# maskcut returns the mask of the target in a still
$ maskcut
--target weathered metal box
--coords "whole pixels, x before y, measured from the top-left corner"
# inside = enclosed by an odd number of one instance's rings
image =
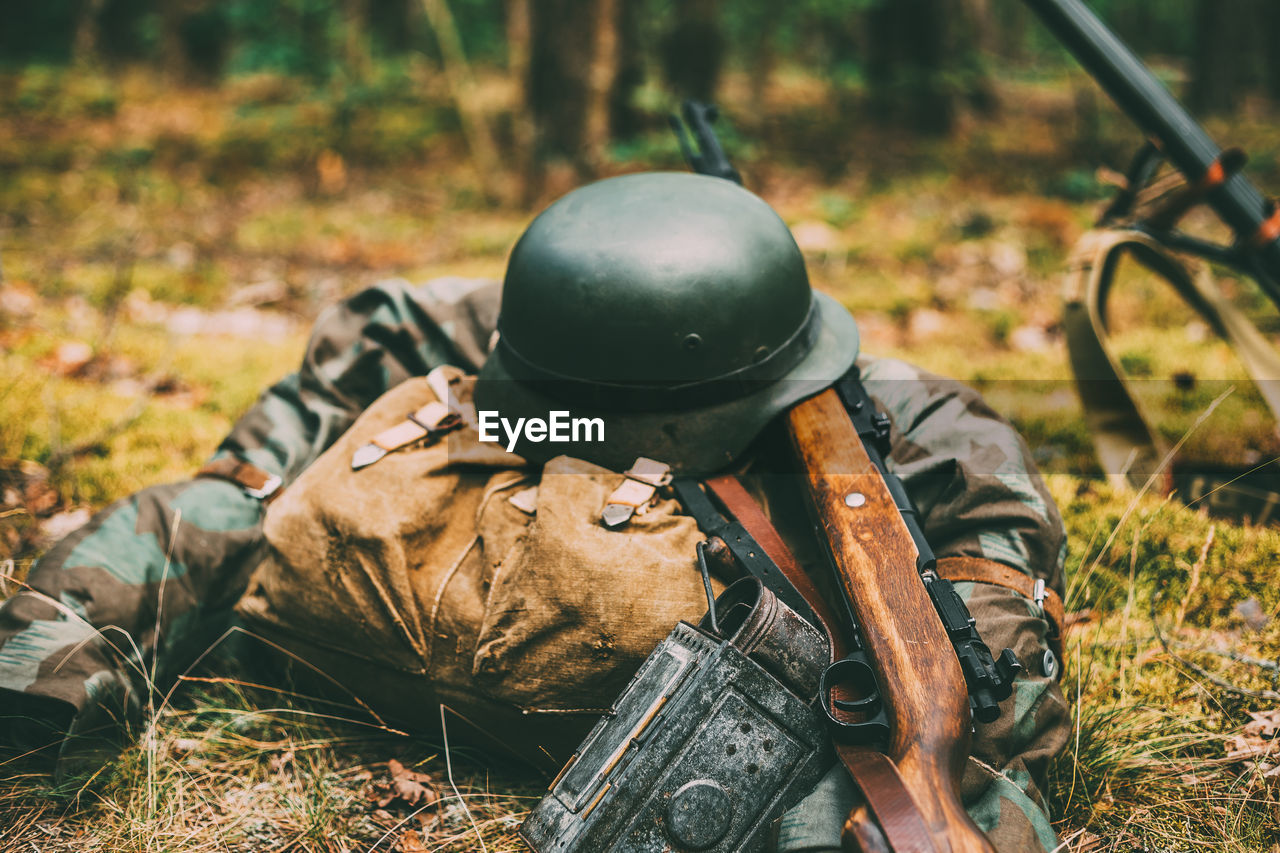
[[[522,837],[538,853],[639,853],[643,851],[713,851],[717,853],[761,850],[770,839],[773,822],[815,785],[834,760],[825,731],[808,700],[797,696],[733,644],[682,621],[652,653],[615,704],[613,714],[598,723],[519,830]]]

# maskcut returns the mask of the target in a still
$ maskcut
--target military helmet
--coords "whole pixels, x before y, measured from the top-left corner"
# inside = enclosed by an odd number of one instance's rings
[[[857,357],[858,335],[852,315],[836,301],[811,289],[801,253],[784,222],[762,199],[730,181],[687,173],[642,173],[598,181],[570,192],[537,215],[513,248],[506,271],[495,347],[480,373],[475,395],[478,410],[493,410],[513,424],[520,417],[546,419],[555,411],[603,421],[604,440],[584,429],[576,442],[520,441],[515,452],[536,461],[567,453],[621,471],[641,455],[664,461],[680,473],[710,473],[729,464],[775,415],[840,378]]]

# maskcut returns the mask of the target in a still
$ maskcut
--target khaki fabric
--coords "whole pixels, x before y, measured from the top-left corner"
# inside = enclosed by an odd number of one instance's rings
[[[563,758],[602,710],[608,708],[643,659],[680,619],[698,619],[707,603],[694,557],[701,534],[672,499],[660,499],[621,530],[607,530],[598,520],[606,500],[623,476],[574,458],[556,457],[539,472],[495,446],[481,444],[471,427],[391,454],[363,470],[351,470],[351,456],[372,437],[435,398],[425,379],[409,379],[384,395],[269,508],[263,525],[270,552],[254,573],[237,610],[253,632],[265,635],[385,718],[420,722],[442,702],[525,757]],[[536,511],[527,514],[508,498],[536,485]],[[471,379],[455,376],[453,393],[464,403],[470,399]]]

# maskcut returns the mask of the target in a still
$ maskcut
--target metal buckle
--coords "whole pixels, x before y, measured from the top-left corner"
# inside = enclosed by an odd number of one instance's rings
[[[1044,603],[1046,596],[1046,585],[1044,579],[1037,579],[1034,584],[1032,598],[1043,616],[1045,615]]]
[[[252,488],[248,486],[243,486],[244,492],[249,496],[257,499],[264,500],[276,492],[282,484],[282,479],[276,475],[269,475],[267,480],[260,488]]]

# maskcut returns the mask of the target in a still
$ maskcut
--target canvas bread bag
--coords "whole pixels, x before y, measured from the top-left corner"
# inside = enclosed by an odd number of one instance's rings
[[[622,529],[610,530],[600,523],[601,510],[623,476],[575,458],[556,457],[539,470],[493,444],[481,444],[472,425],[393,453],[360,470],[351,469],[354,452],[436,397],[425,378],[416,378],[389,390],[268,508],[264,527],[270,554],[255,572],[238,609],[249,630],[288,651],[296,671],[358,717],[422,729],[438,727],[441,702],[466,723],[471,735],[501,743],[527,758],[554,763],[564,758],[602,711],[608,708],[638,666],[679,619],[698,619],[707,606],[694,552],[701,533],[673,499],[660,497]],[[456,409],[469,414],[472,378],[450,375]]]

